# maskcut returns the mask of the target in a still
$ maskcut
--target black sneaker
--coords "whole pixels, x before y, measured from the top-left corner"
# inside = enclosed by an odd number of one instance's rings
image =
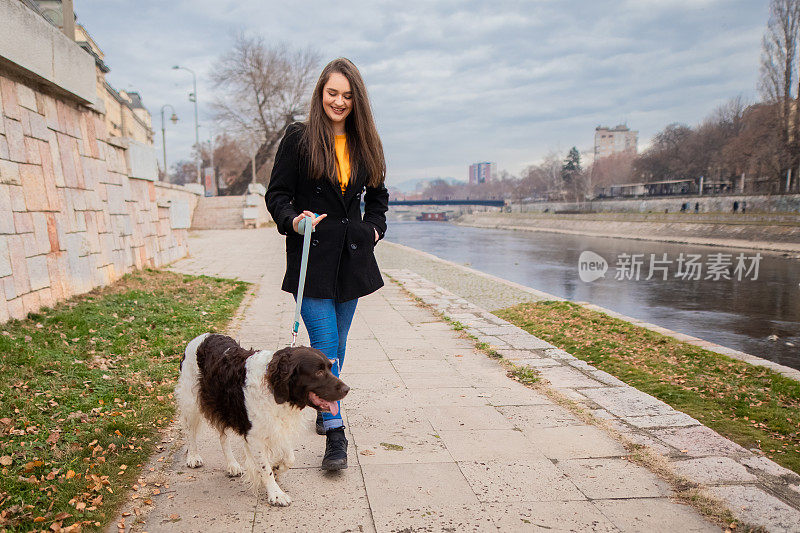
[[[344,425],[336,428],[327,430],[326,435],[326,449],[321,468],[328,471],[333,471],[347,468],[347,448],[348,442],[345,436],[344,429]]]
[[[317,412],[316,423],[315,422],[316,429],[316,433],[319,435],[325,435],[326,433],[323,422],[323,416],[321,412]]]

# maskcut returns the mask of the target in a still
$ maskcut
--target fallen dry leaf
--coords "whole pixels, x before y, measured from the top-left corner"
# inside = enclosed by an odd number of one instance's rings
[[[0,457],[0,465],[6,466],[10,466],[13,462],[13,459],[9,456],[4,456]]]

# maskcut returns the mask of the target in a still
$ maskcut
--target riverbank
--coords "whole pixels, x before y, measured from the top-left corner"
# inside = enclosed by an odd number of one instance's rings
[[[455,224],[474,227],[606,237],[708,246],[719,246],[782,253],[800,257],[800,216],[789,214],[751,214],[741,215],[705,213],[701,214],[685,213],[662,214],[626,213],[559,214],[551,213],[502,213],[492,212],[464,214],[453,220]]]
[[[401,244],[385,242],[376,247],[376,256],[382,269],[408,269],[463,298],[485,309],[493,311],[528,302],[551,301],[563,301],[563,298],[479,271],[474,269]],[[759,367],[764,367],[793,380],[800,381],[800,370],[793,368],[744,352],[619,313],[607,308],[587,302],[573,302],[593,311],[599,312],[631,324],[694,346]]]

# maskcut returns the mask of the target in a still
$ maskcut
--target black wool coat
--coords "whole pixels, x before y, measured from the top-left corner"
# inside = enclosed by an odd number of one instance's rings
[[[388,192],[385,186],[373,187],[366,186],[367,174],[362,168],[350,180],[343,195],[339,185],[326,178],[315,180],[308,175],[307,154],[301,145],[304,124],[296,123],[289,126],[277,150],[270,181],[265,197],[267,208],[277,226],[278,232],[286,236],[286,271],[281,289],[296,295],[298,286],[303,236],[295,232],[291,221],[304,210],[327,215],[316,227],[312,234],[304,292],[304,296],[336,300],[342,302],[370,294],[384,285],[374,255],[375,229],[382,239],[386,230],[386,212],[388,208]],[[362,193],[364,198],[363,219],[360,207]]]

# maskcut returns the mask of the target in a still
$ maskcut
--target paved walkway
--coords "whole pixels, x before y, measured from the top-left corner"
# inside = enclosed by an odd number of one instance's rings
[[[506,377],[504,369],[415,302],[394,283],[360,301],[350,336],[342,378],[352,389],[342,406],[348,433],[350,469],[329,475],[318,469],[324,450],[324,438],[313,433],[313,413],[309,411],[307,427],[299,438],[296,466],[285,474],[280,485],[294,500],[289,508],[273,508],[247,490],[239,479],[227,479],[217,437],[208,429],[199,441],[206,466],[194,471],[185,467],[184,447],[168,448],[152,462],[162,475],[160,488],[144,524],[135,528],[144,531],[361,531],[661,531],[720,531],[691,508],[671,500],[671,488],[650,471],[629,461],[624,448],[600,429],[587,424],[545,396]],[[278,289],[284,266],[282,239],[273,229],[195,232],[190,236],[191,257],[173,265],[180,272],[235,277],[259,284],[255,293],[236,334],[244,345],[273,350],[286,345],[293,314],[293,299]]]

